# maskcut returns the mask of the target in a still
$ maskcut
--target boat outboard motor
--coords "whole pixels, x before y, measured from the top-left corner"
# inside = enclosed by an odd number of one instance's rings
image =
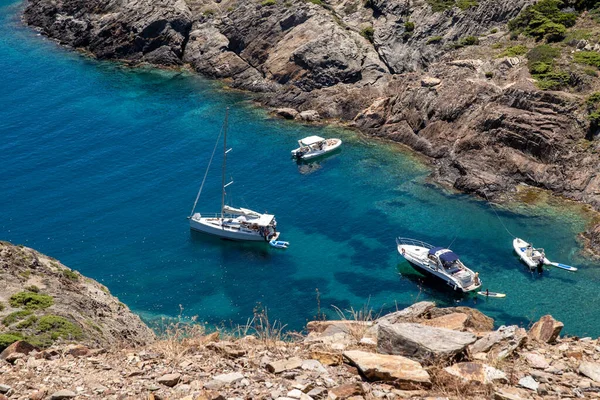
[[[541,258],[538,260],[537,269],[538,274],[542,274],[543,272],[544,261],[543,258]]]

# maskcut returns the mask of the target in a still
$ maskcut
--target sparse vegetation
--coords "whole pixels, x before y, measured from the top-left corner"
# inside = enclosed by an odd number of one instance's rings
[[[55,340],[59,338],[70,339],[77,339],[82,337],[83,335],[81,328],[77,326],[68,320],[66,318],[54,315],[45,315],[39,319],[37,326],[37,331],[42,332],[49,333],[52,340]]]
[[[479,4],[477,0],[457,0],[456,2],[456,6],[462,10],[466,10],[473,7],[477,7]]]
[[[509,22],[508,26],[510,30],[518,35],[521,33],[539,40],[545,39],[549,42],[559,41],[565,38],[566,30],[574,25],[577,19],[577,14],[573,12],[567,12],[563,11],[567,5],[563,0],[542,0],[533,5],[529,6],[514,19]]]
[[[541,45],[534,48],[528,52],[527,56],[529,63],[529,70],[531,74],[537,81],[538,87],[543,90],[557,90],[568,86],[570,82],[570,74],[562,71],[555,70],[554,61],[560,54],[560,50],[549,45]]]
[[[500,57],[515,57],[524,55],[528,52],[528,48],[526,46],[522,45],[514,45],[516,46],[511,46],[507,48],[501,53],[497,56]]]
[[[309,0],[311,3],[322,6],[323,4],[324,3],[320,0]]]
[[[435,44],[440,43],[443,39],[443,37],[441,36],[433,36],[427,39],[426,44]]]
[[[404,27],[406,32],[413,32],[415,28],[415,26],[414,22],[410,21],[406,21],[408,22],[405,22]]]
[[[442,12],[452,8],[457,7],[463,10],[469,9],[469,8],[478,6],[479,4],[478,0],[427,0],[427,2],[430,6],[434,12]]]
[[[15,308],[20,307],[30,310],[42,309],[50,307],[53,303],[52,296],[47,295],[28,291],[24,291],[12,295],[9,301],[10,305]]]
[[[454,43],[453,47],[457,49],[460,48],[467,46],[477,45],[479,44],[479,40],[477,37],[473,36],[466,36],[468,37],[461,38],[458,42]]]
[[[373,43],[374,39],[374,31],[373,27],[369,26],[364,28],[360,31],[360,34],[372,43]]]
[[[68,279],[74,281],[78,281],[79,279],[79,275],[75,272],[68,269],[63,269],[62,272],[63,276],[64,276]]]
[[[276,4],[276,0],[263,0],[261,3],[261,5],[265,7],[272,6]]]
[[[33,311],[27,310],[20,310],[22,311],[17,311],[10,314],[5,317],[2,321],[3,325],[8,326],[12,325],[12,324],[25,318],[31,315]]]
[[[9,333],[5,334],[0,334],[0,351],[4,350],[7,347],[11,344],[17,341],[22,339],[22,337],[12,333]]]
[[[575,62],[592,66],[600,68],[600,53],[593,51],[581,51],[574,54],[574,58]]]
[[[35,285],[31,285],[27,287],[26,286],[25,290],[35,293],[39,293],[40,289],[36,286]]]
[[[0,302],[0,312],[4,310],[5,308],[5,306],[3,302]]]
[[[485,77],[488,79],[492,79],[494,75],[494,73],[490,71],[486,71],[488,72],[485,72]]]
[[[36,315],[31,315],[26,319],[22,321],[16,325],[16,329],[26,329],[31,327],[37,322],[38,318]]]

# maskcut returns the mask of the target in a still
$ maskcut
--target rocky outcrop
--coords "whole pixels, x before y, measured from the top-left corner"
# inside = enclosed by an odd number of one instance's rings
[[[15,246],[6,242],[0,242],[0,271],[2,283],[2,291],[0,295],[0,319],[4,322],[0,327],[0,335],[4,342],[22,339],[38,347],[47,347],[57,340],[68,341],[73,340],[95,347],[119,344],[131,346],[148,344],[155,339],[155,335],[143,322],[115,297],[111,295],[105,286],[66,267],[56,260],[23,246]],[[29,352],[18,351],[25,354]]]
[[[556,320],[550,315],[545,315],[538,321],[532,326],[528,333],[530,339],[544,342],[549,343],[555,341],[564,326],[562,322]]]
[[[397,324],[383,324],[379,325],[378,336],[378,352],[385,354],[401,355],[419,360],[421,362],[431,364],[439,361],[445,362],[464,352],[468,346],[477,340],[474,334],[463,332],[459,332],[447,329],[435,328],[413,323],[399,323]]]

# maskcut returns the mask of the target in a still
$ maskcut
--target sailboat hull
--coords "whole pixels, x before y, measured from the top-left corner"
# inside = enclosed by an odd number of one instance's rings
[[[226,223],[231,219],[211,218],[192,218],[190,221],[190,227],[192,230],[231,240],[240,241],[246,241],[269,242],[263,235],[256,231],[243,228],[236,224],[230,224]],[[280,233],[276,232],[271,238],[277,239]]]

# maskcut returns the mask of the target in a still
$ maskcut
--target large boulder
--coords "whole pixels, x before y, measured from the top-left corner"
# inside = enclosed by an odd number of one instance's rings
[[[391,324],[402,322],[412,322],[418,318],[422,317],[430,311],[436,307],[434,302],[423,301],[414,304],[408,307],[398,311],[385,315],[381,317],[376,320],[376,324],[386,323]]]
[[[556,320],[550,315],[545,315],[538,321],[532,326],[528,333],[529,338],[532,340],[548,343],[554,342],[559,335],[564,325],[562,322]]]
[[[4,349],[0,354],[0,359],[5,360],[10,356],[14,354],[20,354],[27,355],[33,351],[38,350],[36,347],[25,341],[16,341]]]
[[[494,330],[494,322],[493,318],[487,316],[478,310],[469,307],[459,306],[460,307],[438,308],[432,309],[429,313],[433,319],[445,315],[457,313],[465,314],[467,318],[465,322],[465,327],[477,332],[486,332]]]
[[[583,361],[580,365],[578,370],[580,374],[584,375],[598,383],[600,383],[600,364],[593,362]]]
[[[464,331],[466,327],[466,323],[468,319],[468,315],[461,313],[454,313],[427,320],[423,320],[421,323],[424,325],[440,328],[450,329],[453,330]]]
[[[502,326],[497,330],[489,333],[478,340],[473,345],[469,347],[469,352],[471,355],[475,355],[479,353],[487,353],[487,360],[500,360],[509,356],[518,348],[524,344],[527,338],[527,334],[525,330],[516,326]]]
[[[401,356],[376,354],[357,350],[343,352],[343,356],[353,365],[356,366],[363,375],[368,379],[372,381],[395,381],[401,388],[408,389],[412,389],[416,387],[429,386],[431,383],[429,373],[417,362]]]
[[[408,323],[390,324],[384,323],[379,325],[378,336],[378,352],[385,354],[400,355],[413,358],[425,363],[433,363],[437,361],[447,361],[466,350],[467,346],[473,343],[477,340],[476,336],[470,333],[440,328],[436,328],[414,323]]]

